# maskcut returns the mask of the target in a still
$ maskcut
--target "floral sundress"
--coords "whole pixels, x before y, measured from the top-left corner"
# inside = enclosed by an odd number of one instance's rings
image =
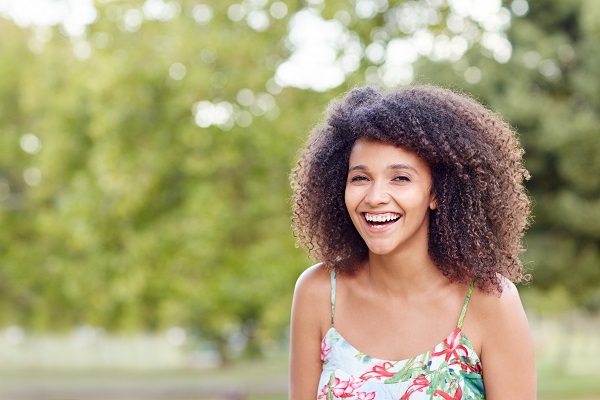
[[[336,274],[331,271],[331,287],[332,325],[321,342],[321,359],[323,366],[317,396],[318,400],[348,399],[365,400],[420,400],[424,399],[455,400],[461,399],[474,400],[485,399],[481,362],[472,345],[461,329],[467,307],[475,282],[470,286],[455,330],[431,350],[412,358],[399,361],[384,360],[371,357],[357,350],[341,336],[334,326],[333,319],[335,308]]]

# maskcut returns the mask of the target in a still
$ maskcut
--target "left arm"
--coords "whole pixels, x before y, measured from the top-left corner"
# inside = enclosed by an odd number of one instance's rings
[[[493,295],[486,296],[486,312],[481,321],[482,336],[481,349],[481,358],[486,396],[486,400],[512,399],[517,400],[536,400],[536,377],[534,349],[529,325],[517,290],[513,283],[508,282],[500,297]]]

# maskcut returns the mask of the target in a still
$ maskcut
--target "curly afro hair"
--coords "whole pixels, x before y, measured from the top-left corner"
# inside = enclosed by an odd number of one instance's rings
[[[350,153],[356,140],[361,139],[391,144],[413,151],[431,167],[432,189],[437,199],[437,208],[431,211],[428,234],[429,253],[436,265],[451,282],[469,283],[475,278],[483,291],[502,291],[502,276],[516,282],[527,280],[519,256],[523,251],[522,236],[529,223],[530,201],[522,182],[530,176],[522,163],[523,150],[513,130],[501,117],[468,96],[434,86],[407,86],[391,92],[379,92],[369,87],[357,88],[330,104],[325,122],[313,129],[292,173],[293,232],[299,244],[307,248],[310,257],[321,261],[330,269],[340,273],[356,271],[368,258],[368,248],[353,224],[345,205],[345,191]]]

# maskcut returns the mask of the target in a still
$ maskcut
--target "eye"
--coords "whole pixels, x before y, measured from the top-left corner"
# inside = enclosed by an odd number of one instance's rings
[[[369,180],[367,178],[367,177],[361,175],[357,175],[350,178],[350,182],[360,182]]]
[[[410,178],[406,176],[398,176],[393,179],[394,181],[403,182],[410,182]]]

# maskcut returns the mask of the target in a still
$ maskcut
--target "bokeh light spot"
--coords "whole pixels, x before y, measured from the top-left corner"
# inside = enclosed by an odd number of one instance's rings
[[[240,4],[234,4],[229,7],[227,12],[228,18],[232,21],[237,22],[241,21],[244,17],[245,15],[245,11],[244,7]]]
[[[145,17],[150,20],[155,20],[166,21],[170,20],[176,16],[180,12],[178,3],[172,2],[166,3],[162,0],[146,0],[142,8]]]
[[[193,8],[192,15],[196,22],[202,25],[208,24],[211,20],[213,16],[213,8],[205,4],[198,4]]]
[[[288,11],[287,5],[284,2],[280,1],[276,1],[271,5],[269,10],[272,17],[276,19],[281,19],[285,17],[287,15]]]
[[[511,4],[511,11],[517,16],[521,16],[519,17],[526,15],[529,10],[529,6],[527,1],[525,0],[514,0]]]
[[[92,54],[92,48],[89,42],[85,40],[81,39],[74,41],[73,48],[73,52],[76,58],[80,60],[85,60],[89,59]]]
[[[478,67],[473,66],[467,67],[464,72],[464,80],[470,84],[476,84],[480,81],[482,76],[481,71]]]
[[[365,55],[371,63],[378,64],[382,63],[385,59],[386,53],[385,48],[383,44],[379,42],[374,42],[367,46],[365,51]]]
[[[568,63],[574,60],[575,56],[575,52],[572,46],[568,45],[569,44],[564,44],[559,47],[557,53],[561,61]]]
[[[342,25],[347,26],[352,22],[352,16],[348,11],[344,10],[340,10],[335,13],[334,18],[342,24]]]
[[[379,75],[379,68],[375,66],[371,66],[366,69],[365,74],[365,79],[367,83],[371,85],[375,85],[379,83],[381,79]]]
[[[242,110],[235,115],[235,122],[238,126],[243,127],[247,127],[251,125],[253,121],[253,117],[251,113],[245,110]]]
[[[111,38],[109,34],[105,32],[98,32],[94,33],[91,39],[93,44],[98,48],[104,49],[109,47],[109,46],[111,42]]]
[[[222,129],[227,130],[233,126],[234,122],[233,118],[234,108],[231,103],[227,102],[211,103],[213,102],[205,100],[196,103],[193,105],[192,110],[196,124],[202,128],[207,128],[213,125],[215,125]]]
[[[548,80],[553,81],[560,79],[561,73],[560,69],[555,61],[548,59],[543,59],[539,64],[538,69],[541,74],[545,76]]]
[[[40,183],[42,179],[42,174],[41,172],[38,168],[32,167],[26,169],[23,173],[23,178],[26,184],[30,186],[36,186]]]
[[[217,54],[215,49],[210,48],[205,48],[200,51],[200,60],[206,64],[211,64],[215,62],[217,58]]]
[[[269,25],[269,19],[268,14],[264,11],[260,10],[256,10],[249,13],[246,19],[248,26],[254,30],[261,32],[266,30]]]
[[[378,13],[377,6],[374,1],[368,0],[357,0],[355,7],[355,14],[360,18],[364,19],[368,19],[372,18]]]
[[[278,85],[274,78],[272,78],[268,80],[266,84],[266,88],[268,92],[274,95],[279,95],[282,91],[282,86]]]
[[[356,58],[360,58],[362,50],[359,39],[349,33],[347,29],[337,20],[324,20],[317,11],[305,9],[296,13],[290,21],[290,31],[288,37],[291,54],[288,59],[277,65],[275,77],[276,83],[281,86],[293,86],[305,89],[309,88],[318,91],[324,91],[338,86],[344,82],[347,72],[357,68]]]
[[[253,104],[255,100],[254,94],[250,89],[244,88],[239,91],[236,97],[237,102],[242,105],[245,106],[249,106]]]
[[[41,150],[42,146],[41,140],[35,134],[31,133],[27,133],[21,136],[20,142],[20,146],[22,150],[30,154],[37,154]]]
[[[180,80],[184,78],[186,74],[187,71],[185,65],[181,63],[177,62],[177,63],[172,64],[169,69],[169,76],[174,80]]]
[[[134,32],[138,31],[143,21],[143,17],[142,12],[137,9],[129,9],[125,14],[123,18],[123,22],[125,30],[130,32]]]
[[[523,63],[527,68],[532,69],[537,69],[542,58],[540,53],[536,51],[532,50],[531,51],[527,51],[523,56],[523,60],[522,58]]]

